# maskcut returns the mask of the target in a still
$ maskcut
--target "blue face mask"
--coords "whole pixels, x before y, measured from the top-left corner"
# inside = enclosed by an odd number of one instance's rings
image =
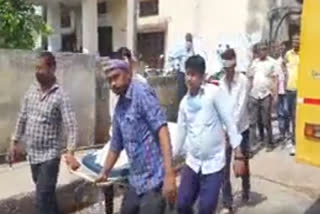
[[[187,109],[188,111],[193,113],[198,112],[202,108],[200,96],[198,95],[196,96],[188,96],[187,99]]]

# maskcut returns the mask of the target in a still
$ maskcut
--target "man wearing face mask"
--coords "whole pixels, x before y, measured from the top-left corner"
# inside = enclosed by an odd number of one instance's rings
[[[55,193],[56,186],[64,137],[63,127],[65,127],[68,135],[68,142],[66,160],[72,160],[74,150],[76,146],[77,138],[77,126],[75,116],[69,99],[62,88],[57,82],[55,75],[56,65],[55,57],[49,52],[42,52],[39,57],[39,61],[36,67],[36,71],[35,76],[37,81],[32,85],[25,95],[18,118],[16,128],[12,138],[12,143],[10,151],[12,158],[16,156],[17,150],[17,146],[21,141],[23,135],[26,142],[28,155],[31,166],[32,177],[36,187],[36,214],[59,214]],[[79,166],[72,161],[67,163],[74,169]]]
[[[191,56],[195,54],[194,52],[193,41],[193,37],[191,33],[187,33],[185,36],[185,44],[183,48],[179,48],[170,53],[169,54],[168,62],[172,70],[177,71],[177,75],[178,93],[178,101],[179,103],[187,92],[187,88],[185,80],[185,70],[184,65],[187,59]]]
[[[221,53],[222,62],[225,73],[221,80],[219,85],[226,93],[232,101],[232,114],[235,123],[238,129],[242,136],[242,140],[240,145],[244,158],[243,160],[245,164],[246,168],[245,174],[242,176],[242,200],[246,203],[249,199],[250,184],[249,165],[249,127],[250,123],[249,118],[249,113],[247,108],[249,89],[249,83],[247,78],[244,74],[240,72],[235,70],[236,66],[236,54],[234,50],[230,48]],[[223,194],[223,202],[224,208],[221,213],[227,214],[234,213],[232,208],[233,204],[232,188],[230,180],[230,165],[232,154],[232,150],[231,146],[227,143],[226,156],[226,166],[224,171]]]
[[[206,68],[205,61],[200,55],[191,56],[185,63],[188,92],[181,102],[178,117],[178,140],[176,149],[173,152],[173,157],[177,156],[182,148],[186,148],[186,165],[181,174],[181,181],[178,192],[178,213],[183,214],[193,214],[193,205],[199,196],[199,207],[198,212],[202,214],[210,214],[215,213],[219,195],[219,193],[223,178],[223,170],[225,166],[225,132],[223,126],[225,126],[232,147],[235,151],[235,157],[234,168],[236,176],[243,175],[245,167],[243,159],[244,157],[239,146],[242,139],[241,135],[239,134],[232,118],[232,112],[230,100],[225,92],[217,86],[214,85],[204,84],[205,72]]]

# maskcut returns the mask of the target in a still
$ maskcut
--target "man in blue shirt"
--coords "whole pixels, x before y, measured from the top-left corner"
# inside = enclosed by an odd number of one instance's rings
[[[235,151],[235,161],[234,163],[235,175],[239,176],[243,174],[245,168],[241,151],[239,146],[242,138],[238,132],[232,117],[232,105],[226,93],[217,86],[213,85],[203,85],[205,74],[205,61],[200,55],[196,55],[189,58],[185,63],[188,92],[181,102],[179,110],[178,121],[178,147],[173,153],[174,157],[179,153],[182,147],[186,149],[186,165],[182,172],[181,181],[178,192],[178,212],[181,214],[189,214],[193,213],[193,204],[199,196],[199,207],[198,212],[202,214],[211,214],[215,212],[221,185],[223,178],[223,171],[226,162],[225,153],[225,134],[224,127],[225,125],[231,146]]]
[[[120,96],[115,111],[113,119],[113,130],[110,148],[105,164],[96,182],[100,182],[107,179],[110,172],[117,160],[121,151],[125,148],[130,166],[129,182],[130,186],[122,205],[121,213],[127,214],[146,213],[164,213],[165,207],[165,200],[161,195],[161,191],[169,202],[174,203],[176,194],[175,174],[172,165],[170,138],[165,114],[161,108],[159,102],[153,89],[147,84],[132,80],[128,64],[122,60],[111,60],[109,66],[105,71],[106,78],[113,92]]]

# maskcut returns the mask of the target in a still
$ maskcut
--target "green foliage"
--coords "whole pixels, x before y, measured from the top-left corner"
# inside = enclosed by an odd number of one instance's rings
[[[43,18],[35,13],[35,9],[31,3],[26,0],[0,0],[0,48],[17,49],[30,49],[34,48],[35,44],[35,39],[39,34],[46,36],[50,34],[51,30],[49,26],[44,22]]]

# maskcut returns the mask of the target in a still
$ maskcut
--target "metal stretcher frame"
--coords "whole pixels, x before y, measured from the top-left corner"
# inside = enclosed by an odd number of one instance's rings
[[[111,178],[106,182],[99,183],[95,183],[95,182],[94,178],[79,170],[75,171],[69,168],[70,173],[71,173],[83,179],[88,182],[93,184],[101,189],[104,195],[105,199],[105,213],[108,214],[113,214],[114,212],[114,201],[113,203],[114,195],[114,186],[118,184],[118,185],[127,186],[127,179],[123,177],[121,178]],[[79,169],[84,168],[88,169],[85,165],[80,162],[80,166],[81,165]]]

